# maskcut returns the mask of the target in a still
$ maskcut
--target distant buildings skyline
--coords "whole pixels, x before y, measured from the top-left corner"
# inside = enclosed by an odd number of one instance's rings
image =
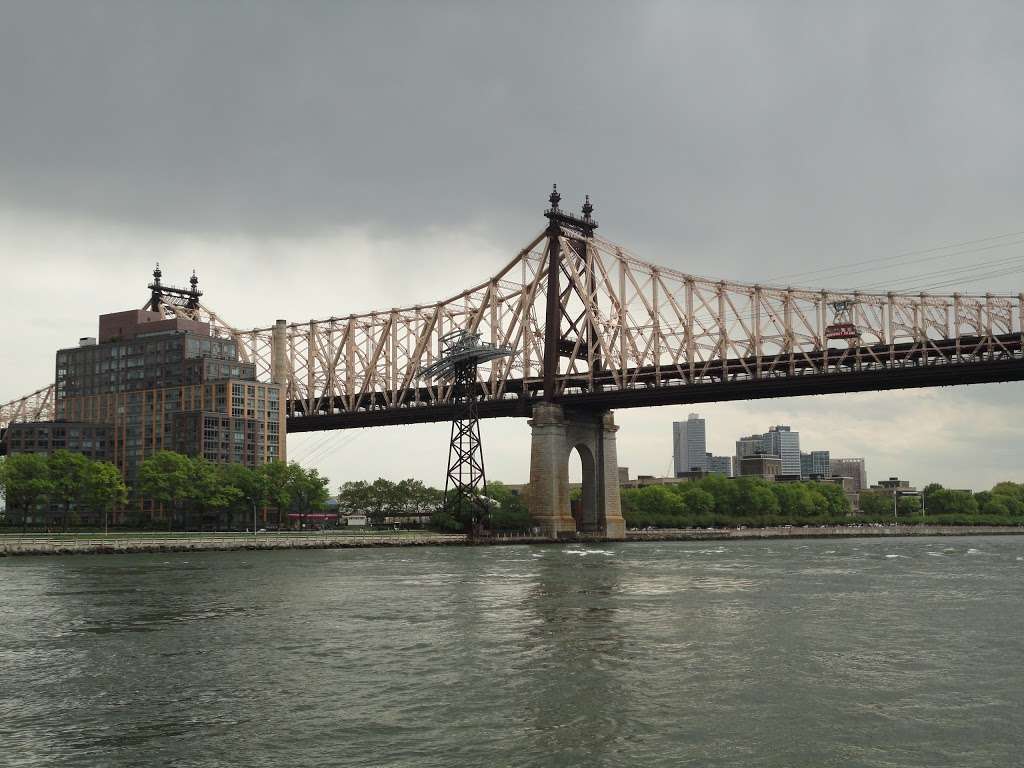
[[[767,432],[741,436],[735,442],[734,456],[716,456],[707,450],[708,434],[707,421],[697,413],[690,413],[685,422],[673,422],[673,476],[678,478],[708,473],[715,473],[730,476],[752,475],[791,480],[850,478],[845,485],[855,494],[868,487],[865,462],[862,457],[832,459],[830,450],[801,451],[800,433],[790,425],[779,424],[770,426]]]

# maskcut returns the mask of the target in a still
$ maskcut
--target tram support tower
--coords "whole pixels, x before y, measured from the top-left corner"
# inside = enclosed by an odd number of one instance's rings
[[[480,363],[511,355],[511,350],[480,341],[480,334],[459,329],[441,337],[442,355],[438,361],[420,370],[420,378],[449,380],[452,384],[451,399],[456,408],[452,424],[444,503],[445,512],[463,520],[472,537],[477,537],[486,526],[489,510],[489,503],[486,496],[486,481],[477,404],[481,394],[477,379],[477,370]]]

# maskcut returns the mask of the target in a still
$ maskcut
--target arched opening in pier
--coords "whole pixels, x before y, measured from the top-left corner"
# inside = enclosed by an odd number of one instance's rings
[[[569,451],[569,477],[580,477],[580,485],[577,493],[570,489],[570,507],[578,532],[592,532],[600,529],[597,506],[597,482],[595,458],[591,448],[583,443],[578,443]]]

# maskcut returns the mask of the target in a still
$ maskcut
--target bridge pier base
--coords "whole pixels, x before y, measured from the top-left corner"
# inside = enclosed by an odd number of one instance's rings
[[[625,525],[620,508],[617,456],[615,433],[618,429],[610,411],[586,412],[566,412],[560,404],[540,403],[533,408],[529,500],[532,519],[544,535],[552,537],[571,536],[577,533],[597,534],[609,539],[622,539],[625,535]],[[581,499],[574,517],[570,500],[568,470],[569,460],[573,449],[579,453],[583,470]]]

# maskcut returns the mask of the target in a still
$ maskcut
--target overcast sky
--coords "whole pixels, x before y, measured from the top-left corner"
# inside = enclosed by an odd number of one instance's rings
[[[754,281],[776,278],[838,288],[878,283],[916,289],[951,273],[965,290],[1024,290],[1024,189],[1020,145],[1024,98],[1024,4],[1012,2],[778,2],[564,3],[125,2],[0,2],[0,318],[9,339],[0,349],[0,402],[53,381],[53,351],[95,331],[97,313],[141,306],[152,265],[159,260],[167,280],[181,282],[196,267],[208,303],[238,328],[316,318],[440,298],[487,277],[540,230],[549,185],[557,180],[568,204],[591,194],[603,235],[653,262],[708,276]],[[700,406],[714,453],[731,453],[735,437],[782,422],[801,432],[803,447],[867,458],[870,480],[891,475],[981,489],[1003,478],[1024,481],[1020,383]],[[412,476],[443,483],[448,426],[441,424],[291,437],[290,456],[320,465],[336,485],[347,479]],[[619,459],[633,473],[664,474],[671,465],[671,421],[685,418],[689,408],[619,411]],[[526,421],[486,421],[483,429],[489,478],[526,481],[529,447]],[[929,253],[926,261],[899,254],[1003,235],[985,244]]]

